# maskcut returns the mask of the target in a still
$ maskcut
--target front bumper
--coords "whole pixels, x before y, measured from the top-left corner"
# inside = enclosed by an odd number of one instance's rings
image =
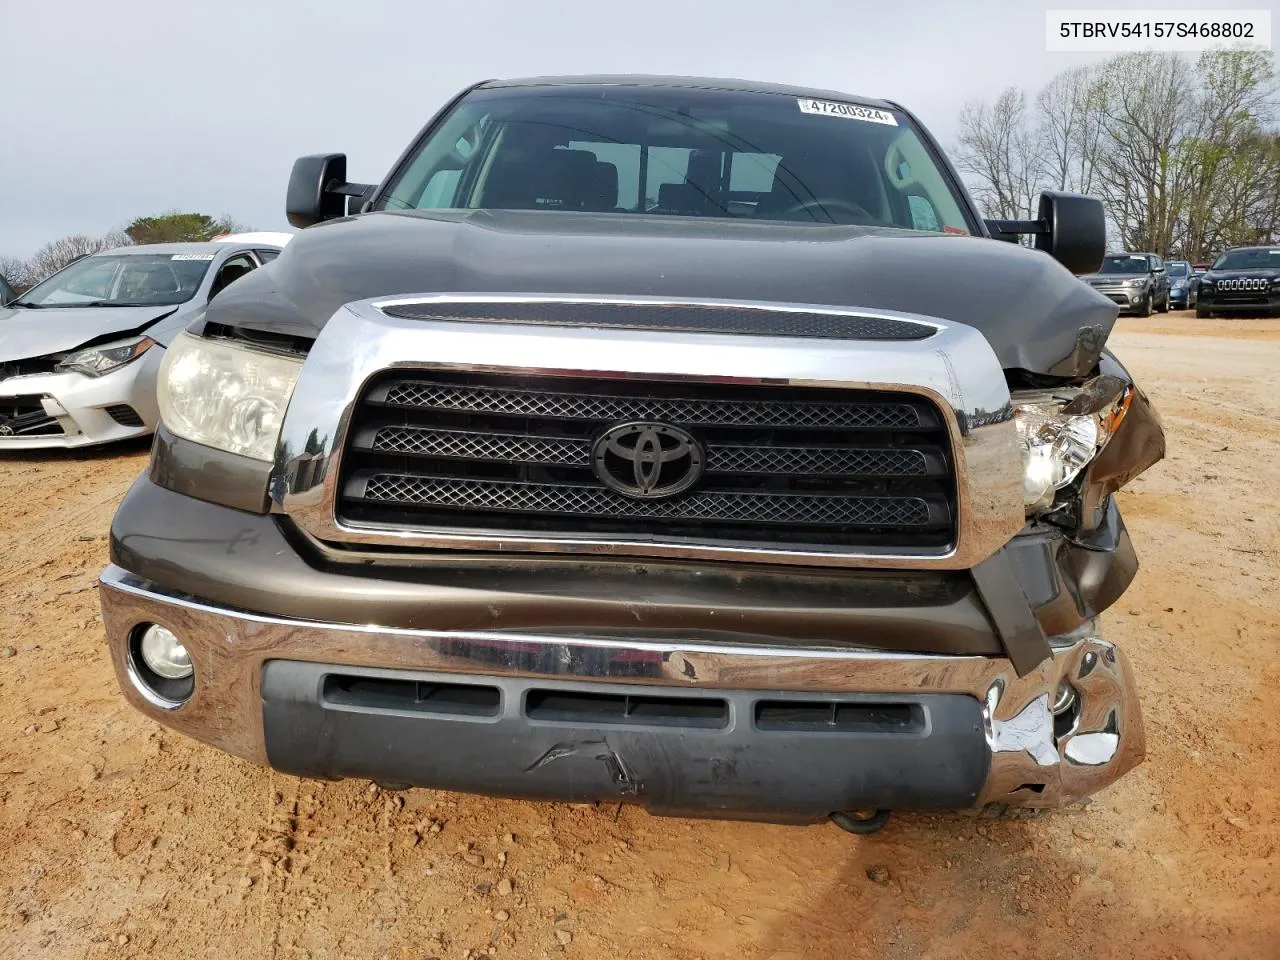
[[[236,755],[304,776],[348,777],[517,797],[638,802],[654,812],[810,822],[835,810],[868,808],[931,809],[1004,804],[1049,807],[1090,795],[1142,761],[1145,745],[1134,680],[1124,655],[1089,627],[1053,640],[1053,655],[1022,677],[1004,657],[908,653],[867,647],[699,641],[670,636],[592,637],[571,633],[383,627],[264,615],[202,602],[111,565],[102,576],[100,601],[119,684],[133,706],[170,727]],[[186,645],[195,668],[195,692],[181,706],[158,698],[141,680],[130,646],[141,624],[168,627]],[[1051,706],[1064,679],[1076,690],[1078,710],[1055,721]]]
[[[34,374],[0,381],[0,409],[7,400],[40,405],[47,416],[46,425],[57,432],[7,435],[0,421],[0,451],[11,450],[77,448],[109,443],[147,435],[153,432],[159,420],[156,383],[164,351],[157,345],[135,361],[100,377],[90,377],[77,373]]]
[[[1269,293],[1247,294],[1249,293],[1223,294],[1216,291],[1206,291],[1202,288],[1198,295],[1197,306],[1218,313],[1231,313],[1261,316],[1280,313],[1280,291],[1273,291]]]

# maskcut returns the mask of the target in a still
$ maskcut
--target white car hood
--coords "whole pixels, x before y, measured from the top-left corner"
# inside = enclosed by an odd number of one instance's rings
[[[173,304],[141,307],[96,307],[0,308],[0,362],[28,359],[71,350],[89,341],[116,333],[125,335],[175,312],[179,308]]]

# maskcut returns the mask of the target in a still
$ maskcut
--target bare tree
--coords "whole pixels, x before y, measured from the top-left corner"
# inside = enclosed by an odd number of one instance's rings
[[[1192,258],[1199,259],[1225,242],[1252,242],[1234,238],[1247,237],[1258,215],[1266,219],[1267,198],[1278,191],[1273,141],[1263,130],[1274,118],[1275,71],[1271,58],[1262,51],[1231,49],[1204,52],[1196,64],[1199,91],[1193,118],[1195,129],[1179,146],[1178,158],[1183,170],[1184,193],[1181,223],[1173,245]]]
[[[1095,189],[1094,176],[1102,136],[1101,107],[1106,86],[1095,68],[1084,66],[1065,70],[1053,78],[1036,96],[1036,105],[1039,116],[1038,135],[1046,182],[1060,190],[1090,193]]]
[[[0,276],[6,279],[12,288],[20,292],[26,289],[29,285],[27,274],[27,266],[24,260],[10,256],[0,256]]]
[[[1172,246],[1175,228],[1185,193],[1185,168],[1178,155],[1179,144],[1194,131],[1194,112],[1196,105],[1196,79],[1189,63],[1178,55],[1150,52],[1120,55],[1106,64],[1103,73],[1105,84],[1100,105],[1104,138],[1098,158],[1097,174],[1100,188],[1126,248],[1167,254]]]
[[[92,237],[84,235],[73,235],[45,244],[26,262],[26,277],[28,283],[33,284],[47,277],[79,257],[100,252],[116,247],[131,244],[129,237],[120,233],[114,233],[101,237]]]
[[[978,102],[968,103],[961,113],[959,147],[956,156],[957,167],[969,175],[975,195],[987,215],[1004,219],[1031,218],[1034,214],[1043,171],[1043,162],[1037,137],[1028,126],[1025,92],[1011,86],[1001,93],[992,106]]]

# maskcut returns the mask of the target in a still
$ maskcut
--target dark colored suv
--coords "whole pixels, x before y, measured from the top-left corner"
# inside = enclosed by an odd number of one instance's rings
[[[1125,653],[1103,636],[1097,619],[1128,587],[1138,563],[1113,493],[1163,455],[1163,432],[1147,399],[1105,344],[1118,310],[1075,278],[1102,262],[1105,218],[1096,199],[1047,192],[1035,221],[983,221],[932,137],[901,105],[828,92],[720,79],[597,77],[483,83],[463,93],[427,126],[379,186],[347,183],[345,155],[308,156],[295,163],[286,209],[299,232],[278,259],[229,286],[167,351],[158,389],[163,420],[150,465],[116,512],[101,593],[109,646],[126,698],[150,717],[232,753],[293,773],[531,798],[642,803],[653,812],[806,821],[832,816],[848,830],[870,830],[892,809],[1050,807],[1092,794],[1139,763],[1145,749],[1136,688]],[[1032,233],[1038,250],[1002,241]]]
[[[1215,260],[1210,270],[1201,277],[1197,297],[1197,316],[1203,318],[1219,313],[1230,314],[1280,315],[1280,246],[1237,247],[1227,251]]]
[[[1097,273],[1082,278],[1085,282],[1120,306],[1122,312],[1133,313],[1143,317],[1150,316],[1152,311],[1167,312],[1170,307],[1170,282],[1164,263],[1158,255],[1151,253],[1122,253],[1107,256]]]

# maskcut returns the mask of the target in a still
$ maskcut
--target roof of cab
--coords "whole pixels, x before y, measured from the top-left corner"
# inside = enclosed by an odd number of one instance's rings
[[[100,251],[101,254],[111,255],[184,254],[218,254],[227,250],[229,243],[221,241],[209,241],[207,242],[181,242],[129,245]],[[235,244],[247,248],[267,246],[278,246],[278,244],[245,241]]]
[[[763,93],[795,97],[808,97],[848,102],[889,110],[902,108],[893,102],[823,89],[732,79],[654,75],[585,75],[581,76],[549,76],[526,78],[488,80],[476,86],[485,89],[543,86],[582,86],[586,87],[623,86],[683,87],[710,90]]]

